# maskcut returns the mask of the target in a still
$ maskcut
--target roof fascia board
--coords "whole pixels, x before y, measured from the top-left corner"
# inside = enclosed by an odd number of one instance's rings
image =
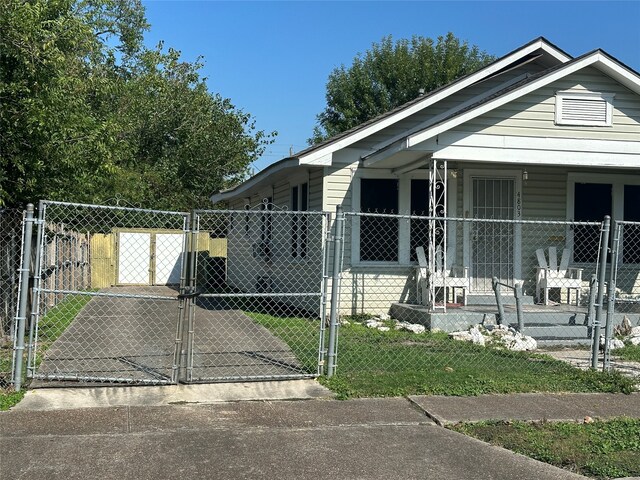
[[[362,158],[364,167],[369,167],[385,159],[394,154],[408,149],[407,138],[405,135],[404,137],[388,145],[384,148],[374,153]]]
[[[509,65],[539,49],[543,50],[563,63],[572,59],[553,47],[542,39],[538,40],[498,60],[492,64],[467,77],[432,95],[427,95],[423,102],[418,103],[385,118],[369,126],[335,142],[327,145],[300,157],[301,164],[312,163],[319,158],[346,147],[403,119],[473,84],[485,79]]]
[[[287,168],[295,167],[300,165],[298,158],[291,158],[274,164],[270,169],[269,167],[232,189],[214,194],[210,198],[211,203],[215,203],[235,197],[258,185],[262,181],[270,177],[270,176]]]
[[[413,147],[420,143],[441,133],[501,106],[575,72],[589,66],[600,64],[612,68],[615,66],[613,61],[597,52],[593,53],[541,78],[508,93],[449,120],[420,132],[407,136],[407,148]],[[631,76],[630,72],[626,72],[627,76]]]
[[[403,133],[379,143],[372,148],[370,153],[362,157],[364,161],[371,158],[386,147],[414,133],[416,133],[448,117],[457,111],[466,107],[474,104],[485,98],[526,78],[527,74],[523,74],[516,77],[474,97],[446,111],[439,114]]]

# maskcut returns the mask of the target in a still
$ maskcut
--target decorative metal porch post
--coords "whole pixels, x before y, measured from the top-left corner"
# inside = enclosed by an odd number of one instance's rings
[[[430,310],[434,311],[439,308],[446,312],[446,290],[442,287],[436,288],[433,278],[436,274],[444,274],[447,264],[446,222],[444,219],[447,215],[446,195],[447,187],[447,160],[432,160],[429,164],[429,217],[431,217],[429,224],[429,243],[428,252],[429,274],[429,296]],[[443,302],[442,306],[436,306],[436,296],[442,288],[444,291]],[[436,268],[436,262],[441,262],[443,263]],[[435,254],[440,251],[440,255]]]

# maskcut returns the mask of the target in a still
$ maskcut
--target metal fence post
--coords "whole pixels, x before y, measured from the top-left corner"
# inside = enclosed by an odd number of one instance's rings
[[[516,305],[518,328],[519,333],[524,334],[524,328],[523,307],[522,303],[523,293],[523,286],[522,282],[515,282],[514,293]]]
[[[335,374],[337,350],[336,352],[337,334],[337,312],[339,301],[339,288],[341,263],[343,247],[344,215],[342,205],[338,205],[336,209],[336,216],[334,242],[334,252],[332,278],[329,339],[327,376],[330,377]]]
[[[604,286],[606,275],[607,258],[610,227],[610,216],[606,215],[604,219],[602,230],[599,258],[600,258],[598,288],[597,292],[596,315],[593,325],[591,361],[591,368],[597,368],[599,346],[600,328],[603,308],[604,290]]]
[[[603,370],[606,371],[610,370],[610,343],[613,332],[613,325],[615,305],[617,275],[620,237],[620,231],[623,225],[615,223],[615,228],[611,255],[611,263],[608,288],[607,291],[607,305],[604,348],[603,365]]]
[[[500,291],[500,285],[499,281],[497,277],[492,277],[492,285],[495,295],[498,312],[497,320],[497,324],[500,325],[504,324],[506,319],[504,309],[501,298]]]
[[[24,349],[25,327],[27,306],[29,291],[29,281],[31,253],[31,245],[34,215],[34,204],[28,204],[26,212],[23,245],[23,252],[20,273],[20,281],[21,285],[19,302],[18,315],[16,319],[17,325],[17,329],[15,349],[15,362],[13,384],[16,391],[20,390],[22,386],[23,355]]]

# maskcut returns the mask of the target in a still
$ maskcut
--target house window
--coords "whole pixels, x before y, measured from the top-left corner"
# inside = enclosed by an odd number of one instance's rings
[[[306,215],[296,215],[294,214],[291,219],[291,256],[294,258],[305,258],[307,254],[308,224],[308,219]],[[291,210],[294,212],[303,212],[308,211],[308,183],[302,183],[291,188]]]
[[[556,92],[555,123],[559,125],[600,126],[612,126],[612,102],[615,95],[592,92],[570,91]]]
[[[362,216],[360,220],[360,261],[379,261],[398,262],[399,232],[398,218],[371,216]],[[397,179],[368,179],[362,178],[360,185],[360,210],[364,213],[398,214],[399,183]]]
[[[622,243],[622,259],[623,263],[631,263],[640,264],[640,225],[625,225],[623,232]],[[623,217],[625,221],[636,222],[640,222],[640,185],[624,185],[624,212]]]
[[[570,190],[573,194],[573,220],[578,221],[602,222],[606,214],[612,217],[612,224],[608,245],[612,248],[615,231],[613,221],[620,220],[635,222],[640,222],[640,183],[631,181],[629,177],[612,175],[586,174],[578,175]],[[576,225],[573,229],[573,258],[574,262],[593,263],[597,262],[600,237],[600,227]],[[634,225],[626,225],[622,233],[622,243],[619,260],[623,263],[640,263],[640,245],[638,241],[640,229]]]
[[[416,216],[429,216],[429,181],[421,179],[411,179],[410,206],[410,214]],[[411,220],[410,229],[410,261],[417,261],[416,248],[420,246],[424,247],[426,252],[429,242],[429,220]]]
[[[596,183],[576,183],[574,190],[574,221],[601,222],[606,215],[611,215],[612,209],[612,185]],[[598,249],[600,238],[600,227],[587,225],[575,225],[573,232],[573,239],[574,249],[573,258],[575,262],[596,263],[598,256]]]
[[[260,216],[260,240],[254,247],[254,257],[270,257],[272,253],[272,228],[273,220],[272,215],[266,212],[272,211],[273,209],[272,197],[266,197],[261,204],[261,211],[263,212]]]

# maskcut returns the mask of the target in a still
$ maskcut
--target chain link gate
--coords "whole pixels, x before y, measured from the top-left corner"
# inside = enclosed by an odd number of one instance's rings
[[[159,384],[315,377],[322,372],[324,361],[324,322],[326,306],[326,238],[329,215],[322,212],[289,212],[265,202],[255,209],[208,211],[186,213],[45,201],[40,203],[37,234],[32,305],[28,323],[27,376],[37,381],[144,384]]]
[[[184,248],[188,230],[188,214],[121,207],[98,206],[46,201],[40,203],[37,237],[37,250],[27,358],[27,375],[35,380],[144,384],[167,384],[177,382],[180,345],[179,327],[186,300],[178,293],[183,287]]]
[[[186,289],[190,304],[188,320],[184,328],[187,345],[184,361],[186,382],[205,382],[314,377],[322,373],[324,361],[324,323],[326,304],[326,235],[329,216],[322,212],[281,210],[266,201],[256,207],[243,210],[194,211],[192,229],[189,241],[189,276]]]

